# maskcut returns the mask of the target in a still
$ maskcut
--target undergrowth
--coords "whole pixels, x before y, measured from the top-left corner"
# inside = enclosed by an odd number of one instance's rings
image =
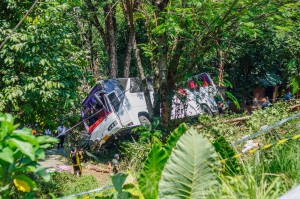
[[[93,176],[82,176],[80,177],[67,172],[62,172],[60,173],[55,173],[51,175],[51,179],[48,183],[43,181],[37,182],[37,185],[36,198],[42,198],[40,199],[46,198],[44,199],[49,198],[49,194],[54,196],[57,197],[68,196],[73,194],[91,190],[99,187],[98,183],[95,177]]]

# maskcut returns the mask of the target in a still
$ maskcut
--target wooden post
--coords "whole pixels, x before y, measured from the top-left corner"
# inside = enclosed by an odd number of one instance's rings
[[[275,103],[277,101],[278,91],[279,86],[277,84],[274,89],[273,95],[273,99],[272,103]]]

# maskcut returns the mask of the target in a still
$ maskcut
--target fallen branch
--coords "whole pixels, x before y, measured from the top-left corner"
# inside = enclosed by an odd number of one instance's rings
[[[231,123],[236,122],[244,121],[250,118],[250,116],[243,116],[245,117],[241,117],[227,120],[226,120],[221,123],[230,123],[233,122]]]

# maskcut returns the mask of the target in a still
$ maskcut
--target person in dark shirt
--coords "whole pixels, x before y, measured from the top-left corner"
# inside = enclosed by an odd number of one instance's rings
[[[290,100],[292,97],[292,96],[291,92],[287,91],[286,91],[284,95],[284,100],[285,102]]]
[[[74,148],[76,147],[72,148],[70,155],[70,157],[69,157],[72,162],[74,173],[74,175],[78,175],[81,176],[82,174],[81,160],[83,159],[82,152],[78,152],[76,148]]]
[[[117,174],[119,171],[119,154],[115,154],[113,159],[110,165],[109,166],[110,170],[111,168],[112,166],[112,170],[114,174]]]

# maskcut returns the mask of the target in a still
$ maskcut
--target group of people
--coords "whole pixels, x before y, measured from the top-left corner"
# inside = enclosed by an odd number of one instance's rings
[[[261,102],[260,104],[257,98],[254,98],[253,100],[253,104],[252,104],[254,109],[258,108],[259,106],[263,109],[264,109],[270,106],[271,104],[270,100],[269,99],[267,95],[266,97],[264,97],[261,101]]]
[[[263,110],[264,109],[270,106],[271,104],[271,103],[268,96],[264,97],[261,101],[261,102],[260,104],[257,98],[254,98],[253,101],[253,108],[256,108],[260,106]],[[291,100],[292,96],[291,92],[287,91],[286,91],[283,97],[283,100],[286,102]]]

